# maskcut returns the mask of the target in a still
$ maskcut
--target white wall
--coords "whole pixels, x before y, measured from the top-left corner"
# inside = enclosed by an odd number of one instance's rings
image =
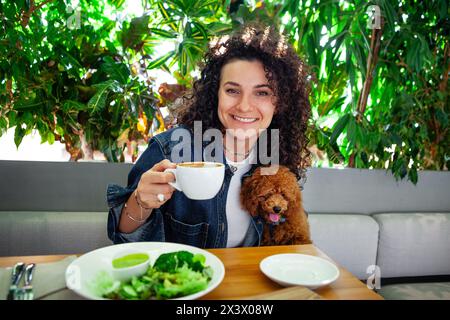
[[[9,128],[7,132],[0,137],[0,160],[22,160],[45,161],[68,161],[70,158],[70,154],[65,150],[65,146],[57,141],[52,145],[47,143],[41,144],[41,138],[38,132],[36,131],[31,134],[24,137],[18,149],[17,148],[14,142],[14,134],[15,128]]]

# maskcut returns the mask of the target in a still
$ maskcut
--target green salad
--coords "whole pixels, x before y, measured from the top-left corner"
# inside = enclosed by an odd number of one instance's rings
[[[211,267],[205,265],[205,256],[201,254],[193,254],[187,251],[178,251],[160,255],[153,265],[148,268],[145,274],[139,277],[133,277],[130,281],[126,282],[115,281],[108,273],[100,273],[96,282],[96,290],[98,294],[104,298],[113,299],[138,300],[157,299],[167,299],[185,296],[204,290],[212,278],[213,271]]]

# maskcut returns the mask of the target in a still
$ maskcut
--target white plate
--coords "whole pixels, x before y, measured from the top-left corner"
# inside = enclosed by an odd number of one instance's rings
[[[112,261],[115,254],[129,249],[138,251],[148,253],[150,257],[150,263],[152,266],[160,254],[170,252],[185,250],[195,254],[200,253],[204,255],[206,259],[205,264],[213,269],[213,276],[206,289],[191,295],[178,298],[184,300],[196,299],[208,293],[214,289],[220,284],[224,277],[225,271],[224,266],[220,259],[211,253],[196,247],[181,244],[165,242],[135,242],[109,246],[95,250],[81,256],[72,262],[66,270],[66,284],[68,288],[74,291],[81,296],[90,299],[103,300],[103,298],[95,294],[94,282],[97,278],[99,273],[105,271],[112,275]]]
[[[324,259],[315,256],[300,254],[278,254],[267,257],[260,262],[260,270],[269,278],[283,286],[292,286],[299,285],[307,287],[311,289],[315,289],[319,287],[327,285],[335,281],[339,276],[339,269],[332,263]]]

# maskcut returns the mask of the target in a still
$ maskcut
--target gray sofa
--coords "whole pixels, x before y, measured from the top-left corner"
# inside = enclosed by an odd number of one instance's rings
[[[312,236],[314,243],[336,261],[362,280],[366,281],[387,299],[450,299],[450,172],[437,172],[425,171],[419,173],[419,182],[416,186],[406,181],[396,182],[394,178],[383,170],[331,169],[311,168],[303,192],[305,210],[308,210]],[[125,184],[131,164],[37,162],[17,161],[0,161],[0,256],[82,253],[111,244],[106,233],[107,210],[105,192],[108,183]]]

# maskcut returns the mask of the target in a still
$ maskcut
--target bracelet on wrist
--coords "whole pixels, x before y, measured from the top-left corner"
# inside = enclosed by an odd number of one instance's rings
[[[143,209],[141,208],[140,207],[141,219],[134,218],[134,217],[130,215],[128,211],[128,207],[126,203],[125,204],[125,213],[127,217],[133,221],[141,224],[147,220],[149,218],[150,214],[147,215],[147,217],[143,218],[143,214],[142,213]]]
[[[128,210],[128,206],[127,203],[124,204],[125,208],[125,213],[127,217],[133,221],[141,224],[147,220],[149,218],[152,208],[147,208],[142,206],[138,199],[137,190],[135,190],[134,194],[135,200],[138,205],[140,208],[140,219],[135,218],[129,214]],[[144,219],[143,217],[143,210],[150,210],[150,212]]]
[[[140,203],[138,194],[137,189],[136,189],[134,193],[134,196],[136,201],[138,205],[141,209],[148,210],[152,209],[153,208],[149,208],[144,206]]]

